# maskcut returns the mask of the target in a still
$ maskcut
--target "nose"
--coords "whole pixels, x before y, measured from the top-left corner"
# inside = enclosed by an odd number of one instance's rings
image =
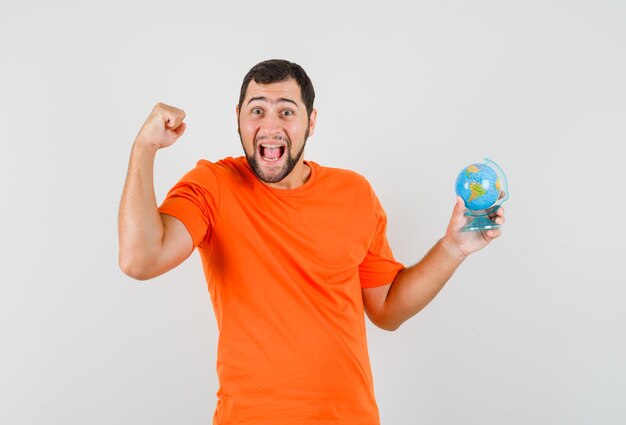
[[[282,138],[284,134],[282,124],[279,117],[272,114],[269,114],[261,120],[259,128],[259,137],[276,138]]]

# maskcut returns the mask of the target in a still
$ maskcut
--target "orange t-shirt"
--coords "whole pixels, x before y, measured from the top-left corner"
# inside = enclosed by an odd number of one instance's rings
[[[310,178],[304,185],[292,190],[275,189],[262,183],[255,176],[244,157],[225,159],[215,163],[202,160],[171,189],[159,210],[180,220],[187,228],[200,254],[219,330],[217,368],[220,385],[214,425],[237,424],[341,424],[378,425],[379,421],[368,354],[361,288],[390,284],[403,266],[394,259],[386,238],[386,216],[371,187],[363,177],[353,172],[321,166],[309,160]]]

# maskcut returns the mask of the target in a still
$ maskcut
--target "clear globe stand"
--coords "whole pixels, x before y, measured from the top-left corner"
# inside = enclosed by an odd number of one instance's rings
[[[464,215],[471,218],[467,224],[462,228],[462,232],[486,230],[499,228],[502,226],[495,222],[495,212],[499,209],[501,205],[496,205],[484,210],[467,210]],[[490,218],[492,215],[494,218]]]
[[[487,158],[484,158],[485,164],[493,168],[501,182],[501,188],[500,197],[495,201],[494,205],[482,210],[468,210],[463,214],[467,217],[471,217],[469,221],[462,229],[463,232],[488,230],[500,228],[502,226],[495,222],[496,215],[496,211],[500,208],[502,203],[508,199],[508,182],[505,174],[499,165]]]

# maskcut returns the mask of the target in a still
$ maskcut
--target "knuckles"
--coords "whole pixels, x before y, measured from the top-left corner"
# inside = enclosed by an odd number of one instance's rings
[[[153,108],[151,115],[160,117],[166,122],[168,121],[173,124],[178,124],[184,120],[186,116],[186,114],[184,110],[159,102]]]
[[[167,111],[179,114],[184,116],[185,114],[184,110],[181,109],[176,107],[159,102],[154,106],[153,111]]]

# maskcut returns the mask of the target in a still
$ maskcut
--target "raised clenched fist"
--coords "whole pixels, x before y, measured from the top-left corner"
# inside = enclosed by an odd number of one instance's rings
[[[161,103],[157,103],[140,130],[136,138],[136,143],[144,144],[157,149],[165,148],[173,144],[185,131],[186,125],[183,121],[186,115],[183,110]]]

